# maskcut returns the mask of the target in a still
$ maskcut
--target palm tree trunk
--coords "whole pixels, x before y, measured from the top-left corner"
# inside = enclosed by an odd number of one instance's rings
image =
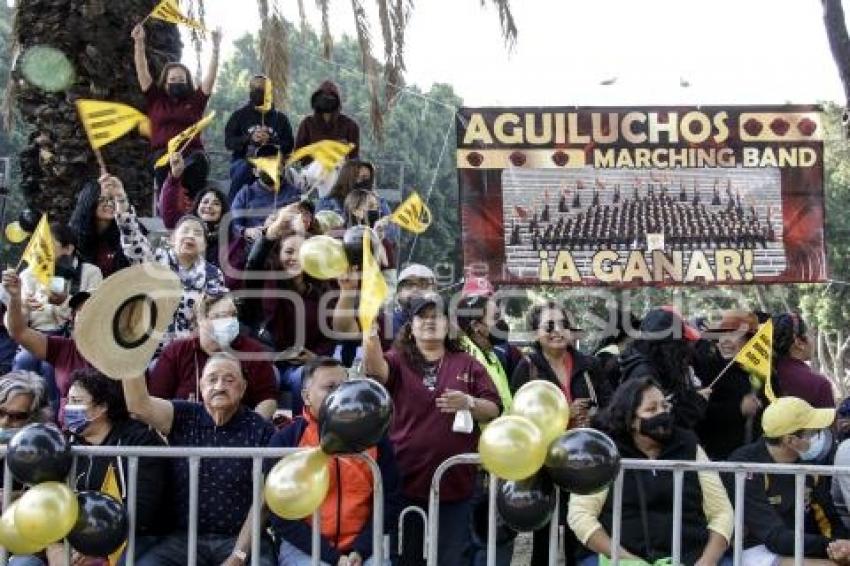
[[[67,220],[73,208],[76,194],[83,183],[98,176],[98,167],[75,111],[74,102],[79,97],[125,102],[143,110],[144,100],[136,79],[130,30],[150,12],[158,0],[21,0],[17,9],[15,36],[22,53],[31,46],[46,45],[62,50],[75,67],[77,81],[64,92],[48,93],[26,82],[17,69],[13,72],[17,82],[16,102],[22,118],[33,129],[20,156],[23,192],[28,205],[47,212],[56,220]],[[151,208],[152,176],[148,163],[149,146],[147,140],[132,132],[121,140],[104,148],[104,157],[110,172],[122,178],[129,195],[141,214],[149,214]],[[150,20],[146,26],[149,64],[156,79],[163,63],[180,59],[182,45],[176,26]]]

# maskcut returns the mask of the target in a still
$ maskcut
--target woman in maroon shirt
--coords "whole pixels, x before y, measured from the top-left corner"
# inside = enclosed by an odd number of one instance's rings
[[[486,370],[449,335],[448,318],[443,309],[444,302],[438,295],[427,295],[414,300],[410,309],[412,320],[403,327],[393,347],[384,355],[376,332],[364,337],[366,373],[384,383],[393,398],[394,412],[390,436],[403,477],[403,495],[407,506],[413,505],[426,509],[433,473],[442,462],[455,455],[477,451],[479,429],[474,426],[470,432],[455,431],[456,413],[467,410],[475,422],[484,424],[500,414],[499,396]],[[470,539],[469,521],[476,468],[465,465],[450,468],[441,481],[438,563],[442,566],[469,563]],[[420,564],[423,532],[419,521],[409,520],[402,526],[405,545],[402,564]]]
[[[142,25],[137,25],[130,34],[134,41],[134,60],[138,81],[146,100],[146,112],[151,123],[151,136],[152,162],[156,162],[165,152],[169,140],[202,118],[217,76],[221,36],[220,29],[211,33],[213,48],[208,71],[199,88],[195,88],[188,68],[180,63],[167,63],[163,68],[158,81],[154,83],[149,67],[145,51],[145,32]],[[199,135],[189,141],[184,151],[186,166],[183,175],[183,184],[187,189],[191,200],[205,186],[209,170],[209,162]],[[155,168],[154,172],[158,187],[162,186],[169,172],[169,164]]]

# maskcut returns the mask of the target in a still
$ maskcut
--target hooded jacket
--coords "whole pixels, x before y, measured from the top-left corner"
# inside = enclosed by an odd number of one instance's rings
[[[334,140],[342,142],[349,142],[355,144],[354,149],[348,155],[349,159],[359,157],[360,141],[359,126],[355,121],[341,112],[341,105],[342,99],[337,85],[331,81],[325,81],[320,86],[311,96],[311,107],[315,108],[315,102],[320,94],[328,94],[336,97],[340,102],[340,109],[333,113],[330,120],[326,122],[318,111],[304,118],[300,124],[296,135],[294,150],[322,140]]]
[[[225,127],[225,147],[232,152],[232,160],[244,159],[249,155],[252,148],[251,135],[258,126],[264,126],[270,129],[270,138],[268,143],[279,147],[281,155],[285,156],[292,152],[293,144],[292,128],[286,115],[273,107],[265,115],[249,103],[232,113]]]

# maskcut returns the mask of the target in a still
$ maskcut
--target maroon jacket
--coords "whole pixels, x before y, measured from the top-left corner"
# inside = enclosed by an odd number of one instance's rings
[[[333,114],[329,122],[325,121],[320,114],[316,113],[303,119],[298,128],[295,140],[295,150],[322,140],[333,140],[352,143],[356,146],[348,156],[350,158],[358,158],[360,146],[360,136],[358,124],[352,119],[338,111]],[[311,96],[311,106],[314,106],[315,100],[322,93],[334,95],[341,101],[341,97],[337,85],[331,81],[325,81]]]

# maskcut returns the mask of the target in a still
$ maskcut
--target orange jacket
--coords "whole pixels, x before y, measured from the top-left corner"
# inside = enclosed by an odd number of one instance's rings
[[[359,458],[348,456],[332,456],[328,464],[330,477],[328,494],[321,508],[321,534],[337,551],[347,551],[351,549],[357,537],[370,518],[372,509],[373,483],[372,473],[368,464]],[[305,409],[303,415],[308,424],[299,443],[299,447],[315,447],[320,445],[318,423],[309,410]],[[377,448],[373,447],[366,451],[372,459],[377,461]],[[311,523],[312,518],[306,518],[306,522]]]

